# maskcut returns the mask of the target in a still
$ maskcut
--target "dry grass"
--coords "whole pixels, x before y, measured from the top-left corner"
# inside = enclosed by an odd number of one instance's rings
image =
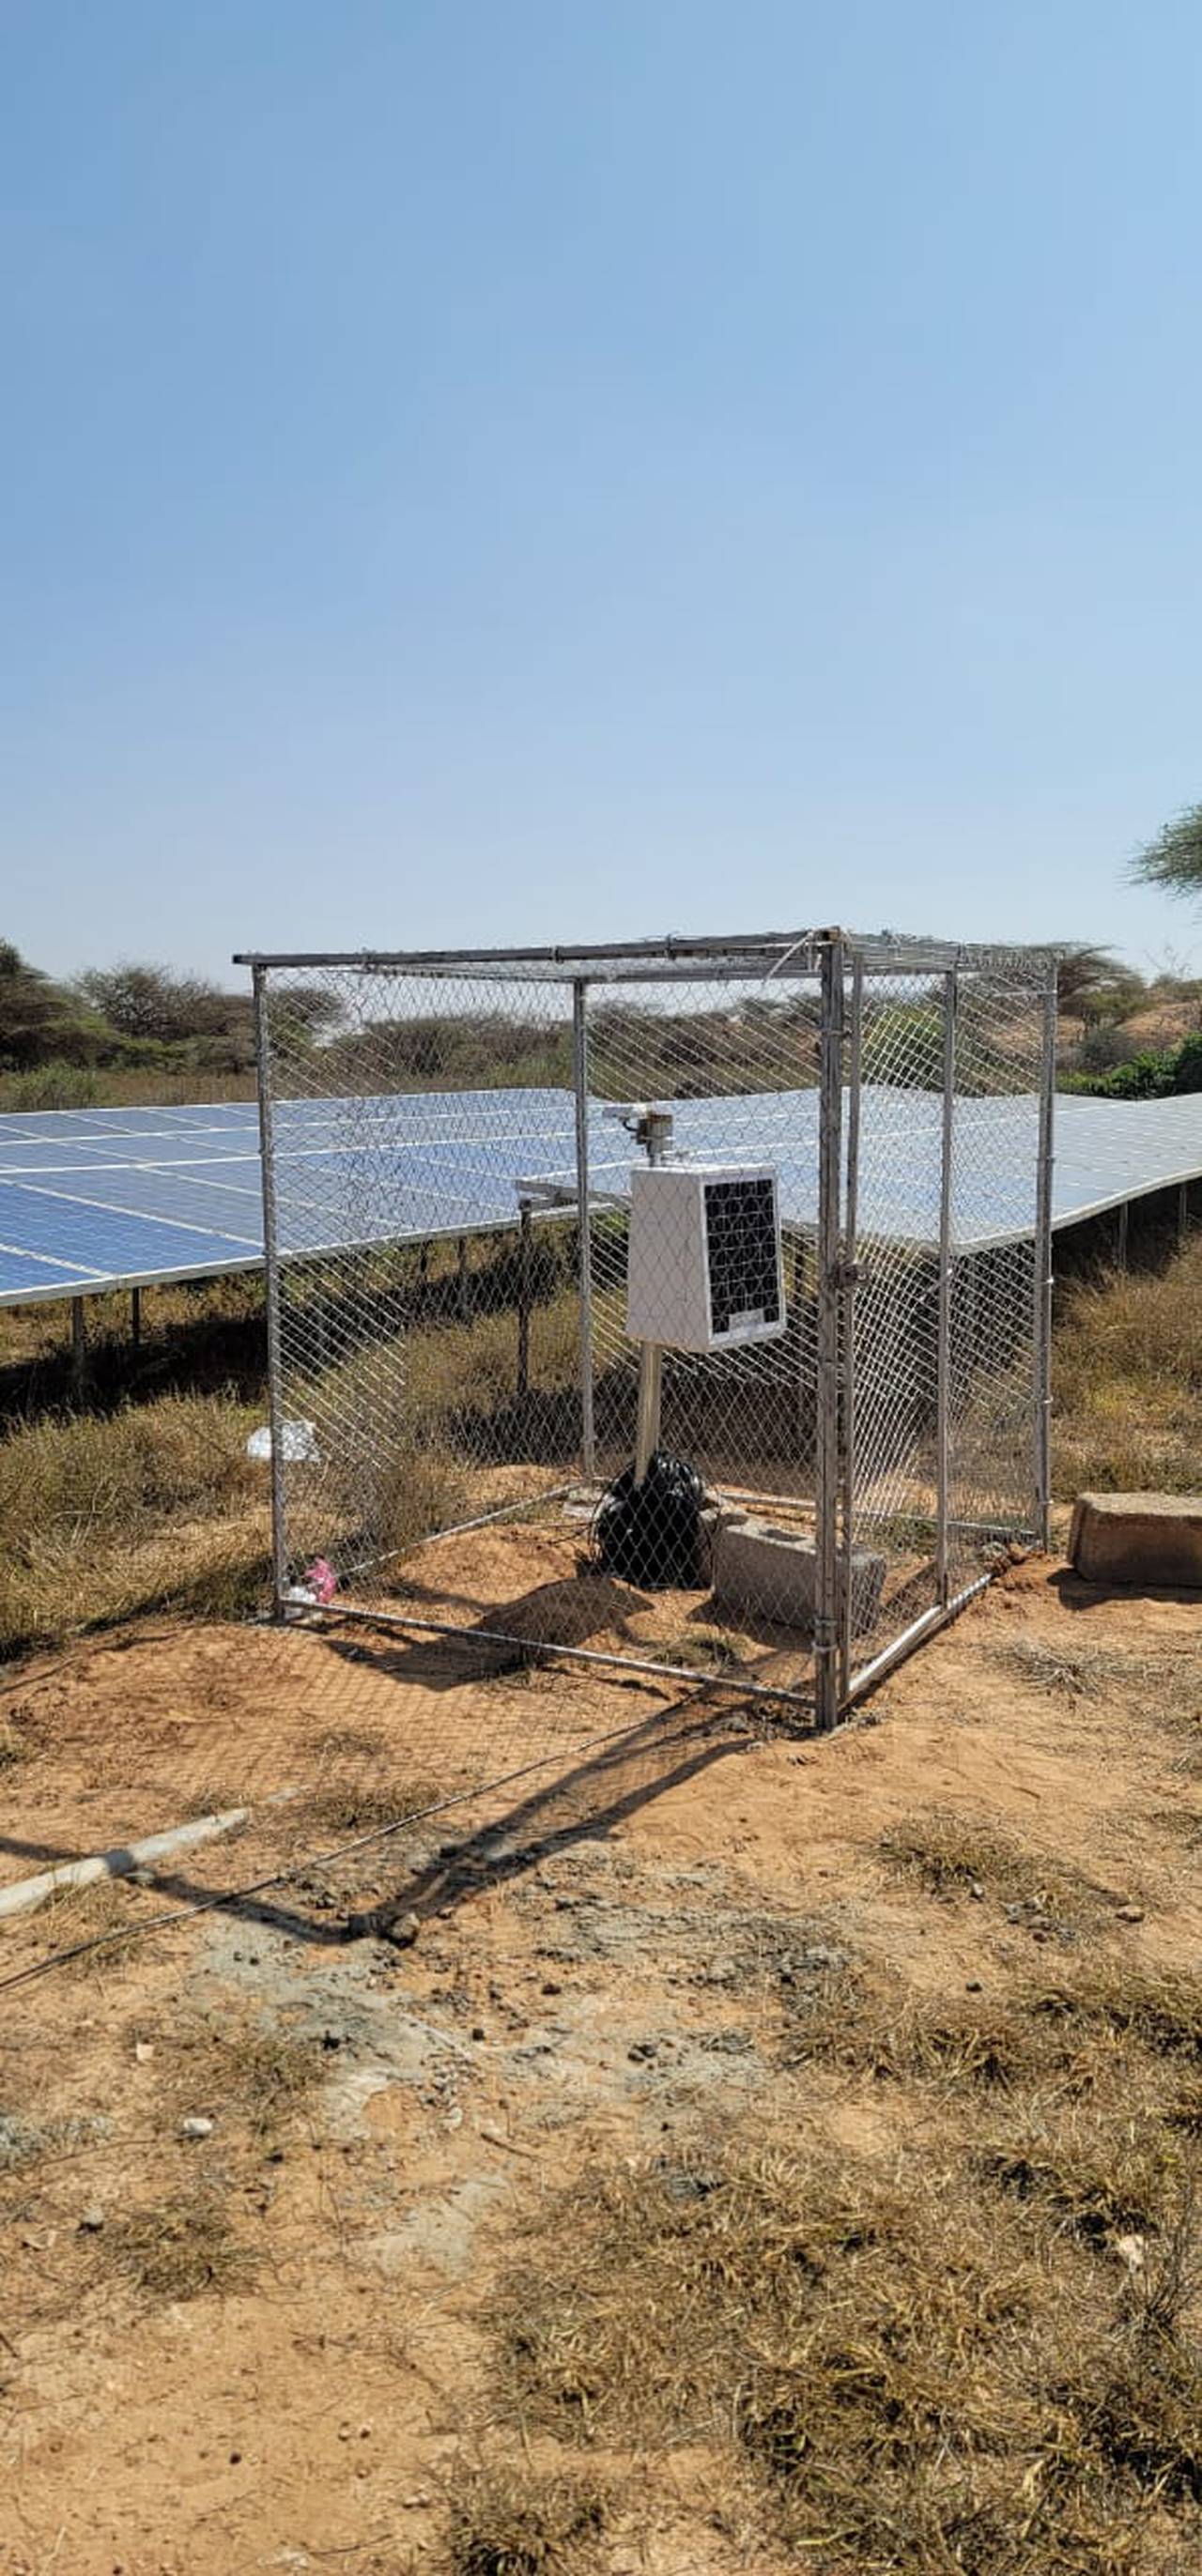
[[[1186,2072],[1174,2088],[1165,2113],[1168,2124],[1194,2139],[1202,2140],[1202,2070]]]
[[[1116,1273],[1071,1286],[1061,1300],[1054,1356],[1056,1394],[1054,1472],[1056,1493],[1070,1500],[1081,1489],[1191,1491],[1197,1486],[1202,1442],[1202,1342],[1196,1326],[1202,1299],[1202,1241],[1195,1240],[1160,1272]]]
[[[1156,2057],[1185,2058],[1202,2063],[1202,1982],[1187,1972],[1141,1967],[1122,1959],[1099,1959],[1071,1979],[1049,1980],[1020,1989],[1015,2002],[1018,2010],[1052,2028],[1093,2030],[1136,2044]]]
[[[48,1642],[91,1625],[175,1603],[219,1613],[242,1609],[260,1592],[268,1563],[263,1479],[245,1455],[245,1440],[258,1411],[229,1398],[172,1396],[107,1416],[46,1417],[0,1440],[0,1655]]]
[[[953,2091],[968,2085],[1004,2092],[1053,2083],[1068,2093],[1087,2094],[1107,2082],[1133,2049],[1175,2068],[1202,2065],[1202,1984],[1186,1974],[1142,1968],[1123,1960],[1096,1959],[1070,1972],[1025,1980],[1003,1994],[914,1999],[901,1979],[851,1966],[828,1977],[790,2024],[784,2050],[788,2063],[826,2063],[900,2083],[918,2082]]]
[[[834,2576],[891,2570],[910,2576],[1118,2575],[1155,2564],[1143,2551],[1151,2515],[1179,2516],[1183,2547],[1202,2497],[1202,2362],[1181,2321],[1156,2324],[1132,2305],[1122,2267],[1099,2276],[1096,2256],[1069,2231],[1039,2228],[1037,2208],[966,2176],[962,2159],[926,2156],[888,2171],[740,2142],[700,2150],[690,2162],[604,2169],[548,2208],[523,2263],[503,2282],[493,2315],[509,2402],[524,2420],[584,2445],[637,2441],[655,2451],[703,2441],[756,2496],[765,2540]]]
[[[80,1889],[64,1887],[54,1892],[41,1909],[38,1919],[44,1929],[46,1950],[69,1952],[79,1946],[83,1953],[77,1958],[66,1957],[58,1973],[101,1979],[119,1974],[126,1963],[127,1945],[116,1943],[110,1948],[90,1950],[82,1945],[108,1941],[109,1936],[126,1930],[136,1919],[140,1892],[126,1880],[105,1878]]]
[[[165,2066],[161,2106],[165,2121],[174,2127],[180,2114],[211,2116],[224,2128],[230,2120],[242,2121],[260,2135],[274,2129],[304,2108],[320,2088],[328,2070],[319,2041],[267,2027],[217,2028],[207,2023],[198,2023],[173,2036],[172,2052]]]
[[[1139,2267],[1143,2268],[1146,2240],[1177,2244],[1183,2217],[1189,2227],[1195,2214],[1189,2175],[1190,2152],[1175,2129],[1172,2100],[1136,2066],[1125,2061],[1113,2085],[1082,2099],[1067,2098],[1054,2089],[1022,2098],[982,2144],[978,2157],[980,2171],[1023,2202],[1031,2202],[1093,2246],[1114,2248],[1120,2240],[1136,2238]]]
[[[1094,1645],[1068,1646],[1059,1642],[1054,1645],[1038,1638],[1013,1637],[989,1648],[990,1660],[1029,1689],[1072,1702],[1100,1697],[1112,1692],[1153,1687],[1178,1677],[1181,1658],[1149,1658]]]
[[[245,1456],[246,1437],[264,1416],[261,1292],[227,1281],[200,1293],[156,1291],[154,1368],[216,1391],[164,1393],[148,1401],[115,1400],[136,1376],[121,1326],[96,1325],[97,1411],[67,1410],[61,1319],[38,1312],[0,1319],[0,1357],[26,1388],[13,1399],[23,1408],[0,1442],[0,1659],[94,1626],[166,1607],[237,1616],[263,1599],[268,1581],[267,1476]],[[341,1437],[323,1478],[323,1544],[332,1554],[349,1533],[367,1530],[376,1549],[401,1552],[474,1509],[473,1467],[490,1423],[497,1456],[520,1427],[496,1428],[515,1408],[517,1315],[502,1304],[464,1323],[438,1318],[409,1330],[393,1367],[386,1342],[374,1344],[374,1366],[359,1352],[328,1373],[314,1403],[336,1412]],[[533,1312],[530,1340],[531,1411],[520,1436],[555,1450],[557,1403],[575,1387],[575,1298],[562,1292]],[[57,1409],[37,1411],[44,1377]]]
[[[206,2190],[182,2194],[111,2219],[94,2241],[101,2265],[126,2277],[148,2299],[167,2302],[185,2301],[209,2291],[222,2293],[248,2286],[255,2270],[251,2252],[235,2235],[216,2196]]]
[[[531,2467],[488,2466],[461,2473],[451,2494],[447,2540],[448,2565],[454,2576],[544,2576],[544,2572],[583,2566],[595,2558],[595,2545],[605,2520],[606,2495],[601,2485],[571,2474],[540,2474]]]
[[[1202,1811],[1184,1804],[1169,1808],[1161,1808],[1151,1811],[1147,1819],[1157,1834],[1191,1853],[1202,1851]]]
[[[801,1998],[801,2010],[791,2012],[781,2052],[787,2065],[821,2064],[901,2085],[921,2084],[952,2093],[966,2087],[1007,2092],[1050,2077],[1087,2086],[1093,2075],[1082,2063],[1086,2035],[1069,2018],[1022,2007],[1011,1996],[958,1994],[918,2000],[900,1976],[851,1962],[827,1974]]]
[[[1041,1910],[1063,1922],[1084,1920],[1097,1913],[1099,1893],[1077,1872],[1042,1855],[1036,1855],[985,1819],[968,1818],[953,1811],[934,1810],[903,1819],[882,1837],[880,1851],[892,1870],[941,1898],[966,1893],[992,1896],[1003,1902]]]
[[[54,2159],[89,2145],[105,2134],[104,2118],[90,2115],[64,2115],[47,2119],[35,2119],[14,2111],[6,2095],[6,2107],[0,2114],[0,2177],[21,2172],[47,2158]]]
[[[753,1658],[753,1650],[748,1641],[736,1632],[728,1632],[714,1626],[699,1624],[688,1628],[686,1643],[679,1645],[657,1642],[654,1649],[656,1660],[675,1669],[689,1671],[694,1669],[713,1670],[716,1677],[726,1669],[737,1675]]]
[[[315,1835],[326,1838],[378,1831],[425,1811],[448,1796],[446,1783],[422,1776],[389,1774],[383,1764],[370,1778],[329,1780],[290,1807],[289,1816],[306,1844]]]

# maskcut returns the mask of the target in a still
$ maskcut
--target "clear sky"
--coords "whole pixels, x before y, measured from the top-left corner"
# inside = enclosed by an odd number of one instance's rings
[[[1113,942],[1142,964],[1202,953],[1202,917],[1122,882],[1130,850],[1202,787],[1202,10],[1186,0],[288,0],[6,0],[0,14],[0,293],[3,299],[0,931],[58,972],[132,953],[220,973],[234,948],[486,943],[824,923]]]

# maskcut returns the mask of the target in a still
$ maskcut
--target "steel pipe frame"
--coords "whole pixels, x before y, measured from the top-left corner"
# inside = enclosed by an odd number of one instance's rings
[[[549,1657],[625,1673],[643,1674],[678,1684],[689,1683],[699,1690],[794,1705],[813,1711],[814,1696],[789,1685],[759,1682],[747,1676],[742,1667],[729,1676],[640,1657],[516,1635],[510,1632],[430,1619],[419,1614],[332,1603],[290,1605],[297,1624],[327,1626],[347,1621],[404,1632],[414,1631],[474,1643],[511,1647],[539,1659]]]
[[[838,1538],[841,1500],[847,1537],[846,1570],[850,1578],[850,1512],[854,1507],[854,1411],[841,1457],[839,1364],[842,1299],[850,1291],[841,1224],[844,990],[847,956],[880,972],[893,960],[911,967],[924,956],[953,976],[956,964],[1033,962],[1030,953],[844,940],[835,934],[800,934],[767,964],[768,941],[639,944],[631,949],[598,951],[438,952],[391,956],[357,953],[244,958],[252,969],[264,1183],[264,1252],[271,1382],[273,1569],[277,1613],[283,1616],[287,1574],[279,1388],[279,1278],[266,977],[269,968],[321,964],[424,973],[539,963],[560,969],[589,955],[596,974],[621,976],[625,959],[644,977],[666,967],[680,977],[695,960],[701,978],[734,970],[761,974],[790,967],[797,980],[821,974],[820,1193],[818,1220],[817,1559],[814,1702],[820,1728],[829,1728],[875,1681],[987,1586],[988,1574],[918,1618],[860,1671],[847,1676],[851,1642],[845,1624],[842,1657],[838,1611],[850,1615],[850,1579],[841,1595]],[[1042,1291],[1037,1346],[1041,1385],[1046,1386],[1050,1317],[1051,1149],[1055,1032],[1054,967],[1047,968],[1036,1265]],[[591,1306],[587,1140],[587,983],[579,973],[572,980],[582,1309]],[[713,1674],[548,1642],[538,1652],[596,1665],[809,1705],[797,1691],[749,1681],[717,1683]],[[394,1614],[341,1608],[334,1616],[526,1648],[530,1639]],[[591,1411],[591,1334],[582,1311],[582,1401],[586,1420]],[[1036,1463],[1041,1522],[1046,1530],[1047,1478]],[[1046,1400],[1040,1399],[1041,1437],[1046,1448]],[[950,1092],[945,1057],[945,1128]]]
[[[271,1447],[270,1479],[274,1616],[281,1620],[285,1615],[285,1598],[288,1587],[288,1559],[281,1392],[283,1361],[280,1306],[280,1277],[275,1170],[273,1100],[270,1075],[270,1039],[266,967],[255,965],[252,976],[257,1088],[260,1125],[264,1235],[265,1302],[268,1360],[268,1417]]]
[[[840,1483],[839,1434],[839,1332],[841,1307],[842,1193],[843,1017],[845,962],[841,943],[832,940],[824,953],[822,975],[816,1350],[816,1547],[814,1628],[815,1698],[819,1729],[828,1730],[837,1722],[839,1699],[838,1650],[839,1577],[838,1518]]]
[[[1034,1272],[1035,1401],[1034,1444],[1034,1489],[1036,1528],[1040,1547],[1046,1552],[1050,1544],[1051,1475],[1051,1348],[1054,1284],[1052,1201],[1054,1171],[1057,1016],[1057,984],[1054,964],[1049,967],[1043,998]]]
[[[877,973],[944,973],[954,968],[1014,971],[1022,967],[1042,985],[1044,966],[1057,952],[1015,945],[953,942],[850,932],[837,926],[778,932],[650,939],[644,941],[514,948],[327,952],[235,952],[232,962],[252,968],[291,969],[334,967],[416,976],[473,973],[505,980],[602,981],[708,978],[720,973],[814,977],[832,948]]]
[[[582,1471],[589,1478],[595,1473],[592,1300],[592,1256],[589,1175],[588,1022],[587,1018],[588,990],[586,981],[578,978],[573,985],[573,1074],[577,1184],[578,1264]]]
[[[987,1572],[946,1602],[936,1604],[918,1617],[852,1677],[842,1703],[841,1714],[846,1714],[864,1696],[933,1634],[961,1613],[970,1602],[988,1588],[994,1579],[993,1572]]]
[[[953,970],[944,977],[939,1242],[937,1260],[936,1432],[936,1579],[940,1605],[946,1605],[950,1595],[948,1527],[951,1459],[952,1276],[953,1260],[952,1236],[956,1059],[957,977]]]
[[[862,1072],[863,966],[858,956],[853,962],[848,1033],[848,1114],[843,1305],[843,1488],[842,1492],[843,1586],[839,1665],[840,1705],[844,1700],[851,1680],[853,1611],[851,1564],[856,1506],[856,1304]]]

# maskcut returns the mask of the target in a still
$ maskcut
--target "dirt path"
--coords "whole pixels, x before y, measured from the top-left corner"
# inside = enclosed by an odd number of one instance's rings
[[[0,1973],[197,1889],[228,1892],[221,1906],[174,1929],[0,1993],[0,2571],[13,2576],[234,2576],[234,2571],[347,2567],[361,2576],[503,2563],[467,2557],[453,2509],[475,2464],[498,2458],[540,2477],[569,2455],[545,2430],[515,2428],[489,2302],[531,2225],[566,2184],[649,2157],[670,2168],[702,2139],[780,2129],[867,2167],[888,2163],[933,2115],[928,2092],[792,2038],[837,2003],[847,1974],[917,2010],[934,1999],[998,2008],[1038,1968],[1202,1966],[1202,1616],[1196,1603],[1103,1598],[1037,1563],[1018,1570],[887,1686],[863,1723],[827,1741],[800,1740],[739,1710],[547,1672],[486,1674],[431,1650],[230,1628],[129,1633],[12,1679],[4,1708],[3,1875],[165,1826],[205,1806],[293,1790],[292,1801],[158,1885],[67,1900],[3,1934]],[[722,2487],[710,2451],[668,2446],[649,2472],[609,2442],[610,2501],[589,2562],[613,2576],[803,2565]],[[445,1790],[558,1749],[555,1764],[248,1903],[233,1888]],[[932,1862],[904,1863],[906,1827],[931,1816],[985,1856],[932,1893]]]

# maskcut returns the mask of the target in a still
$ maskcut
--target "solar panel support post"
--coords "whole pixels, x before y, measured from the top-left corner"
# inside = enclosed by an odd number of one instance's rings
[[[581,1412],[581,1464],[584,1477],[591,1480],[595,1473],[592,1301],[592,1253],[589,1194],[588,1059],[587,982],[578,978],[573,984],[573,1072],[578,1230],[578,1282]]]
[[[1056,965],[1050,962],[1043,994],[1034,1262],[1035,1423],[1034,1428],[1034,1476],[1036,1533],[1039,1545],[1046,1552],[1050,1544],[1051,1473],[1051,1351],[1053,1308],[1053,1200],[1057,1011]]]
[[[644,1484],[659,1446],[662,1404],[663,1364],[663,1345],[645,1340],[640,1343],[640,1358],[636,1426],[634,1481],[637,1490]],[[663,1163],[672,1135],[672,1117],[653,1111],[640,1121],[637,1132],[644,1143],[649,1166],[654,1168]]]
[[[134,1286],[131,1291],[131,1347],[136,1350],[140,1348],[142,1339],[142,1293],[140,1287]]]
[[[279,1261],[267,977],[267,970],[257,963],[252,969],[252,983],[261,1157],[270,1447],[270,1480],[274,1617],[285,1618],[288,1581],[288,1556],[282,1396],[284,1358],[281,1327]]]
[[[840,1566],[837,1528],[840,1482],[839,1431],[839,1329],[841,1312],[843,1036],[845,956],[842,940],[833,936],[823,949],[821,967],[821,1027],[819,1181],[817,1222],[816,1415],[816,1547],[814,1636],[816,1718],[819,1730],[829,1730],[837,1721],[839,1698],[838,1679]]]
[[[73,1395],[77,1401],[82,1401],[86,1393],[88,1374],[88,1353],[85,1309],[83,1297],[76,1296],[71,1299],[71,1371]]]
[[[950,1596],[949,1507],[951,1460],[951,1383],[952,1349],[954,1122],[956,1070],[957,976],[953,969],[943,977],[943,1022],[939,1237],[937,1263],[936,1397],[936,1576],[939,1605],[946,1605]]]
[[[516,1391],[519,1400],[524,1401],[529,1393],[529,1344],[532,1277],[531,1256],[531,1202],[524,1197],[519,1204],[518,1338]]]

